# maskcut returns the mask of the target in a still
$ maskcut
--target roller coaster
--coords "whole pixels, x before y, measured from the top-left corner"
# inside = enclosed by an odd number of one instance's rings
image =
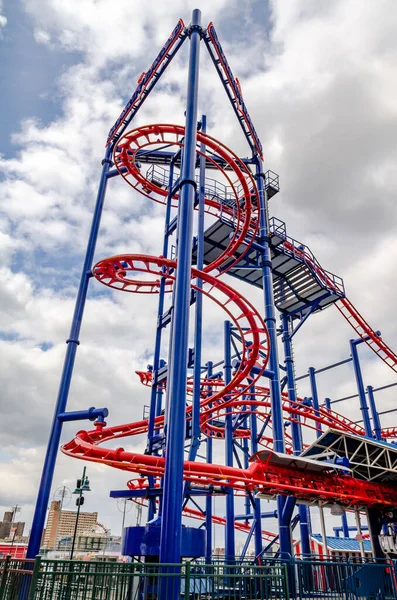
[[[244,553],[253,536],[256,560],[275,545],[280,556],[293,554],[292,523],[297,505],[302,552],[310,554],[310,505],[339,507],[343,510],[366,511],[375,556],[382,556],[379,540],[381,529],[397,519],[397,448],[392,443],[397,434],[397,427],[381,428],[372,392],[364,393],[356,345],[364,343],[396,373],[397,356],[346,297],[343,279],[325,270],[308,247],[288,236],[285,223],[269,215],[270,199],[279,192],[279,177],[272,171],[263,172],[262,146],[243,99],[241,85],[233,75],[212,23],[205,29],[201,26],[200,11],[195,11],[189,27],[180,20],[150,69],[139,78],[137,87],[108,136],[96,206],[67,351],[58,400],[37,503],[28,555],[36,555],[64,420],[96,419],[92,431],[81,430],[61,450],[70,457],[101,463],[133,474],[125,490],[115,490],[110,494],[148,504],[147,526],[126,528],[123,553],[168,563],[179,563],[183,556],[212,558],[212,523],[225,526],[225,559],[236,561],[235,534],[248,534]],[[158,296],[158,317],[153,361],[148,370],[135,372],[150,396],[149,413],[139,421],[118,425],[107,425],[107,408],[65,412],[89,281],[117,291]],[[313,398],[298,397],[292,343],[293,337],[308,318],[334,304],[355,332],[356,339],[350,341],[364,426],[331,409],[331,401],[319,405],[312,368]],[[165,207],[165,227],[161,255],[123,254],[93,262],[107,183],[119,176],[136,192]],[[242,158],[206,132],[206,117],[198,118],[199,49],[204,42],[253,155]],[[186,124],[152,124],[129,129],[130,124],[185,41],[190,40]],[[224,358],[218,366],[207,360],[203,365],[203,298],[224,311]],[[262,528],[261,498],[276,499],[279,531],[270,532]],[[144,453],[115,447],[114,440],[146,435],[147,443]],[[242,286],[263,290],[264,304],[261,308],[241,293]],[[213,496],[225,497],[226,517],[213,514]],[[224,444],[224,463],[215,460],[213,441]],[[182,526],[182,517],[203,521],[204,527]],[[235,515],[239,496],[245,500],[245,514]],[[194,318],[193,347],[189,348],[189,321]],[[280,364],[277,348],[282,340],[284,363]],[[373,424],[368,414],[367,395],[373,410]],[[169,342],[162,334],[169,327]],[[197,231],[193,236],[194,210]]]

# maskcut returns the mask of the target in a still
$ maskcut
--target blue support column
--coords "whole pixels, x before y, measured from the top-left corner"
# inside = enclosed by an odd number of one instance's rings
[[[234,507],[234,496],[233,489],[228,488],[226,496],[226,513],[225,536],[225,558],[227,562],[232,563],[235,561],[235,545],[234,516],[235,512]],[[230,321],[224,321],[224,380],[226,385],[230,382],[232,375],[231,342],[231,325]],[[233,466],[233,425],[231,412],[230,408],[226,409],[225,426],[225,461],[227,466]]]
[[[343,536],[344,538],[348,538],[350,537],[349,532],[349,528],[347,516],[346,512],[344,512],[342,516],[342,526]]]
[[[372,386],[367,386],[367,391],[370,407],[374,429],[374,437],[378,440],[382,440],[381,427],[380,419],[379,414],[377,410],[374,393]]]
[[[205,558],[207,563],[211,563],[212,553],[212,546],[213,542],[212,535],[212,526],[213,504],[213,500],[212,495],[207,495],[206,500],[205,516],[206,518],[205,522],[206,524],[206,545]],[[213,456],[213,446],[211,437],[207,437],[206,446],[206,460],[207,464],[212,464]],[[213,372],[213,364],[210,360],[207,364],[207,377],[211,379]],[[211,388],[207,391],[211,394]],[[209,404],[209,409],[211,406]]]
[[[358,354],[357,345],[361,343],[364,340],[358,339],[354,340],[350,340],[350,345],[351,353],[359,398],[360,406],[363,418],[365,432],[367,437],[372,437],[372,430],[371,423],[369,415],[369,411],[366,399],[363,378]]]
[[[273,436],[274,446],[275,451],[285,453],[285,447],[284,432],[282,410],[282,399],[280,385],[279,362],[277,340],[276,316],[273,289],[272,268],[269,232],[269,219],[268,212],[267,193],[265,187],[265,176],[262,171],[262,162],[260,158],[256,156],[256,174],[260,208],[260,242],[263,248],[260,260],[261,267],[264,298],[264,320],[268,330],[269,336],[269,370],[273,373],[270,382]]]
[[[290,317],[285,313],[281,313],[282,320],[283,334],[282,339],[284,347],[285,364],[286,370],[288,397],[292,405],[297,401],[295,376],[291,334],[291,328]],[[309,510],[306,505],[299,505],[298,509],[300,520],[301,548],[303,555],[310,555],[310,525]],[[297,416],[291,423],[291,430],[294,455],[300,455],[303,449],[302,429]]]
[[[181,556],[181,542],[184,450],[185,428],[185,411],[188,351],[192,238],[192,223],[196,188],[195,175],[197,128],[197,112],[199,65],[199,53],[201,34],[201,12],[195,8],[192,17],[192,23],[190,29],[190,45],[185,136],[178,211],[177,258],[176,280],[174,286],[174,308],[171,333],[167,395],[168,414],[167,423],[166,458],[164,481],[163,510],[160,543],[160,563],[179,563]],[[170,600],[173,595],[167,584]],[[170,586],[174,583],[171,577]]]
[[[148,423],[148,445],[147,450],[151,453],[154,433],[154,423],[156,415],[156,409],[158,402],[158,386],[156,382],[157,375],[160,368],[161,338],[162,340],[162,327],[160,321],[162,317],[164,309],[165,293],[165,278],[160,279],[157,320],[157,324],[153,364],[153,372],[154,380],[151,391],[150,409]],[[172,202],[172,195],[171,191],[173,186],[174,164],[172,161],[170,167],[168,185],[168,194],[167,199],[165,220],[164,237],[162,252],[162,256],[168,257],[169,235],[169,230]]]
[[[194,358],[193,385],[192,426],[192,435],[189,456],[190,461],[195,460],[200,443],[200,411],[201,389],[201,376],[202,342],[203,296],[200,291],[203,286],[203,280],[197,277],[196,282],[197,291],[195,307],[195,327]],[[200,148],[201,153],[200,158],[200,172],[199,195],[198,220],[197,247],[197,269],[202,271],[204,264],[204,228],[205,206],[205,173],[206,159],[205,155],[206,149],[205,144],[201,143]],[[206,116],[203,115],[201,121],[201,131],[206,134]]]
[[[34,558],[39,552],[53,477],[62,429],[62,421],[57,417],[66,411],[67,402],[76,354],[88,287],[103,207],[107,184],[107,174],[112,163],[111,158],[112,149],[109,145],[106,151],[105,157],[102,162],[102,171],[84,263],[69,337],[67,341],[67,347],[62,375],[48,444],[43,468],[26,557]]]
[[[254,533],[255,552],[255,556],[259,556],[261,554],[263,547],[262,541],[261,520],[261,503],[259,498],[254,498],[255,505],[253,515],[255,520]],[[251,454],[253,455],[258,452],[257,425],[257,421],[256,408],[252,407],[252,412],[250,416],[251,444]],[[251,394],[250,396],[251,400],[255,400],[255,386],[251,386],[250,390]]]
[[[273,373],[270,381],[272,421],[274,450],[285,454],[285,447],[280,380],[277,338],[276,316],[273,289],[272,267],[270,246],[268,204],[264,173],[261,158],[256,156],[256,173],[260,210],[260,243],[263,247],[260,259],[264,299],[264,320],[268,330],[269,338],[269,370]],[[291,550],[291,539],[289,533],[289,522],[286,526],[284,508],[286,497],[278,495],[277,503],[280,539],[280,549],[281,555],[289,555]]]
[[[318,395],[317,386],[314,367],[309,367],[309,374],[311,390],[312,395],[313,407],[315,414],[319,415],[319,399]],[[322,427],[320,423],[316,421],[316,433],[317,437],[320,437],[322,433]]]

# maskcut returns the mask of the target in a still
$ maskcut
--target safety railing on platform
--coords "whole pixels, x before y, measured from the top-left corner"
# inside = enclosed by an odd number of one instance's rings
[[[35,561],[3,561],[0,589],[0,600],[153,600],[159,598],[163,600],[174,600],[180,598],[187,600],[210,599],[240,600],[244,599],[269,600],[273,598],[288,599],[287,573],[286,566],[282,564],[262,566],[245,563],[241,565],[220,563],[196,564],[188,562],[178,565],[169,565],[134,562],[126,563],[56,560],[41,559],[39,556]]]
[[[314,597],[320,597],[326,600],[354,600],[358,599],[373,600],[377,599],[384,600],[397,598],[396,575],[396,565],[392,563],[378,562],[341,562],[320,560],[316,561],[308,560],[294,561],[296,585],[296,595],[301,600],[308,600]]]
[[[31,587],[34,568],[36,563],[34,560],[22,559],[15,559],[8,556],[0,560],[0,600],[28,600]]]
[[[236,193],[238,198],[242,197],[243,193],[241,184],[235,186],[235,192],[232,187],[224,184],[215,179],[209,178],[205,178],[205,194],[207,198],[218,200],[226,205],[231,205],[236,202]],[[156,164],[151,164],[147,170],[145,178],[159,187],[164,189],[168,188],[169,182],[169,170]],[[174,175],[172,184],[173,188],[177,183],[178,177]],[[200,178],[198,174],[195,178],[198,185],[200,182]]]
[[[312,274],[321,286],[342,297],[345,295],[344,283],[342,278],[324,269],[320,264],[311,251],[309,247],[294,239],[287,235],[285,223],[273,216],[269,221],[270,236],[277,236],[285,241],[279,245],[282,252],[301,262],[305,263],[309,268]]]

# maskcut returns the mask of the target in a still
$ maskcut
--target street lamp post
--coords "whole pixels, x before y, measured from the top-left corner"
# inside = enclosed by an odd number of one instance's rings
[[[73,493],[79,495],[76,499],[77,511],[75,525],[70,556],[70,560],[74,559],[73,558],[79,518],[81,506],[84,504],[84,500],[83,491],[91,491],[89,485],[89,481],[86,475],[86,467],[84,467],[83,472],[82,478],[77,480],[76,487],[75,491]]]

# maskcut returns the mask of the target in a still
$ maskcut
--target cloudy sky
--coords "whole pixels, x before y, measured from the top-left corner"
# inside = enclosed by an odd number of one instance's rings
[[[391,346],[397,348],[397,321],[395,317],[397,243],[396,239],[397,39],[397,6],[394,0],[215,0],[181,0],[136,2],[101,0],[0,0],[1,153],[0,160],[0,303],[1,471],[0,512],[17,503],[23,506],[22,518],[30,523],[61,370],[100,171],[106,135],[135,86],[139,75],[146,70],[181,16],[188,24],[192,8],[201,7],[204,25],[213,20],[235,75],[240,78],[246,103],[265,148],[265,166],[280,174],[281,192],[271,202],[271,213],[287,222],[287,232],[310,247],[324,267],[344,278],[348,296]],[[68,409],[108,406],[111,425],[140,419],[149,397],[133,373],[151,362],[157,299],[109,293],[93,282],[86,308]],[[120,252],[161,253],[163,209],[137,194],[122,181],[111,180],[96,253],[97,259]],[[296,337],[297,373],[348,357],[352,331],[333,307],[310,320]],[[247,147],[203,46],[199,113],[207,113],[210,132],[243,156],[249,155]],[[183,123],[187,43],[135,121],[136,125],[157,122]],[[93,491],[86,500],[86,509],[99,510],[100,520],[118,534],[122,518],[108,490],[125,487],[125,474],[90,464],[88,469]],[[318,379],[320,396],[335,398],[356,392],[350,365]],[[396,381],[395,374],[365,348],[361,348],[365,383],[376,386]],[[207,313],[204,361],[221,356],[222,314],[214,327],[214,315]],[[73,487],[83,463],[59,455],[52,488],[65,484]],[[377,395],[381,411],[394,406],[394,392]],[[356,402],[337,406],[355,419],[360,418]],[[72,438],[77,425],[64,426],[63,442]],[[143,448],[143,440],[130,440],[124,447]],[[302,395],[309,393],[305,379],[298,389]],[[397,422],[397,415],[384,420],[384,426]],[[261,296],[249,290],[248,294],[260,304]]]

